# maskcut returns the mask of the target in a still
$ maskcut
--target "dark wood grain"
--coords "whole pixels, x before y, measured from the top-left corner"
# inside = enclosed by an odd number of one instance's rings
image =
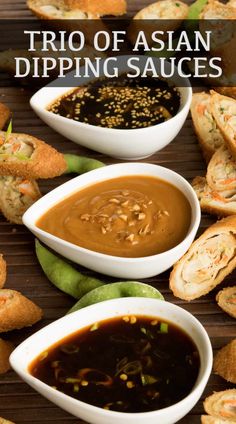
[[[37,330],[63,315],[73,304],[73,300],[54,288],[43,274],[34,254],[34,237],[22,226],[10,225],[0,214],[0,252],[4,254],[8,265],[8,273],[6,287],[19,290],[39,305],[44,310],[44,319],[32,328],[13,332],[4,335],[5,339],[10,340],[16,345],[22,341]],[[11,371],[0,377],[0,415],[13,421],[18,424],[49,424],[53,423],[62,424],[82,424],[82,422],[58,408],[35,392],[18,377],[15,372]],[[116,163],[115,159],[90,151],[76,145],[56,133],[40,121],[29,106],[29,99],[33,93],[31,89],[18,87],[4,74],[0,74],[0,101],[6,103],[13,112],[14,132],[26,132],[39,137],[62,151],[92,156],[101,160],[108,164]],[[236,327],[233,319],[221,311],[215,302],[215,298],[218,288],[206,296],[190,303],[174,298],[168,287],[168,281],[169,273],[167,272],[157,277],[144,280],[161,290],[167,300],[179,305],[196,316],[205,327],[211,339],[212,345],[215,352],[236,336]],[[204,175],[205,168],[189,117],[180,133],[172,143],[163,150],[147,160],[151,163],[159,164],[177,171],[190,182],[196,175]],[[233,387],[219,377],[212,375],[201,399],[188,416],[181,420],[179,424],[198,424],[203,410],[202,401],[205,396],[217,391]],[[21,18],[32,19],[32,15],[27,8],[24,0],[0,0],[0,18],[8,18],[17,19]],[[51,180],[39,183],[44,194],[65,181],[65,176]],[[146,0],[129,0],[129,14],[132,14],[150,1]],[[203,216],[199,234],[215,220],[208,216]],[[223,282],[220,288],[235,284],[236,273],[234,273]],[[87,274],[92,275],[91,271],[78,267]],[[102,277],[106,281],[112,281],[107,277]]]

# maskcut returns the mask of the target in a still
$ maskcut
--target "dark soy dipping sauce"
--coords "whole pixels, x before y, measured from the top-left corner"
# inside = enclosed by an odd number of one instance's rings
[[[40,380],[60,391],[79,400],[105,409],[126,412],[141,412],[150,411],[167,407],[179,401],[189,394],[195,383],[198,375],[200,364],[199,354],[195,345],[189,336],[181,329],[169,322],[164,323],[156,318],[141,316],[126,316],[102,321],[84,329],[62,340],[41,355],[32,362],[29,368],[30,373]]]
[[[55,101],[47,110],[67,118],[96,126],[119,129],[132,129],[149,127],[168,120],[178,112],[180,105],[180,94],[177,88],[168,84],[166,80],[158,78],[129,78],[123,75],[113,80],[105,78],[95,80],[86,86],[82,86]]]

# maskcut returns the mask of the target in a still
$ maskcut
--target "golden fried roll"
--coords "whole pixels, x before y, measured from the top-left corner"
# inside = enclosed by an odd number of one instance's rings
[[[187,18],[189,7],[187,4],[179,0],[178,1],[172,0],[160,0],[156,2],[151,4],[150,4],[144,8],[139,11],[134,17],[129,27],[128,36],[132,44],[135,44],[139,33],[139,31],[144,31],[147,40],[149,44],[154,44],[151,37],[152,33],[157,30],[166,32],[167,31],[174,31],[180,27],[183,20]],[[164,35],[163,39],[167,38]]]
[[[33,180],[28,180],[23,178],[10,176],[4,177],[0,177],[0,209],[3,214],[9,222],[17,224],[22,224],[22,217],[26,210],[41,197],[41,194],[37,183]]]
[[[6,279],[6,264],[5,260],[4,260],[2,255],[0,255],[0,289],[4,286]]]
[[[204,408],[207,414],[214,416],[220,419],[226,419],[232,422],[236,422],[236,407],[235,409],[236,401],[236,388],[228,390],[217,392],[206,398],[204,402]]]
[[[84,12],[89,13],[93,15],[100,16],[111,15],[116,16],[120,16],[125,14],[127,9],[127,5],[126,0],[104,0],[100,1],[94,0],[67,0],[68,4],[72,9],[75,8],[82,10]]]
[[[236,8],[236,0],[230,0],[226,3],[230,6]]]
[[[236,87],[232,86],[234,87],[229,86],[227,87],[222,87],[218,86],[220,87],[214,87],[214,90],[219,93],[226,96],[231,97],[235,99],[236,99]]]
[[[192,182],[192,186],[196,192],[202,211],[211,214],[221,217],[224,217],[236,214],[236,190],[226,191],[220,191],[212,190],[207,183],[206,178],[204,177],[196,176]]]
[[[236,162],[234,158],[231,153],[225,145],[215,152],[210,161],[208,165],[206,179],[208,184],[211,189],[219,191],[232,190],[236,190]]]
[[[234,318],[236,318],[236,286],[232,286],[234,287],[229,287],[225,288],[218,293],[216,297],[216,300],[219,306],[228,314]]]
[[[11,114],[10,109],[6,106],[4,104],[0,103],[0,130],[2,130],[9,119]]]
[[[201,424],[232,424],[233,422],[233,421],[216,417],[215,416],[205,415],[203,416],[201,416]]]
[[[12,344],[12,343],[5,341],[4,340],[0,338],[0,374],[4,374],[5,373],[10,369],[10,365],[9,360],[10,355],[14,349],[14,347]],[[0,422],[1,424],[1,420]]]
[[[235,215],[225,218],[209,227],[191,246],[187,252],[174,266],[170,276],[170,288],[173,292],[175,296],[188,301],[198,298],[206,294],[219,284],[236,266],[236,214]]]
[[[204,157],[207,163],[208,163],[212,156],[218,148],[225,144],[224,139],[218,128],[214,119],[211,112],[210,94],[204,92],[199,93],[194,93],[193,96],[191,106],[191,114],[195,131]]]
[[[232,98],[225,96],[219,94],[212,91],[211,100],[211,107],[212,113],[228,147],[235,158],[236,158],[236,140],[235,136],[236,130],[236,100]]]
[[[0,289],[0,332],[5,332],[26,327],[31,326],[37,322],[42,318],[42,310],[35,304],[19,292],[13,290],[5,289]]]
[[[68,0],[27,0],[27,6],[36,16],[40,18],[49,20],[60,19],[66,20],[67,19],[97,19],[98,15],[82,11],[78,6],[79,0],[74,1]]]
[[[68,31],[79,30],[83,32],[86,38],[86,42],[93,45],[96,32],[104,30],[107,31],[107,27],[101,19],[99,14],[84,10],[81,9],[81,5],[87,4],[88,0],[27,0],[28,7],[39,19],[51,20],[50,24],[56,29],[60,30],[64,29]],[[104,1],[97,1],[95,6],[95,0],[94,3],[93,8],[102,11]],[[118,1],[122,5],[124,0],[105,0],[106,4],[110,3],[109,10],[114,2],[118,5]],[[96,20],[96,22],[89,23],[89,20]]]
[[[0,417],[0,424],[16,424],[10,421]]]
[[[219,375],[227,381],[236,384],[236,339],[235,339],[228,344],[218,351],[214,359],[213,369],[215,373]],[[236,399],[235,401],[235,407],[236,405]],[[236,419],[236,414],[235,417]]]
[[[234,33],[234,24],[233,22],[236,17],[236,10],[229,3],[225,4],[217,0],[208,0],[208,1],[201,12],[199,16],[199,28],[202,33],[207,30],[212,30],[211,45],[211,51],[218,50],[219,46],[223,46],[230,40]]]
[[[0,175],[3,176],[9,175],[29,179],[38,179],[53,178],[62,174],[67,168],[64,156],[52,147],[41,140],[26,134],[22,134],[12,133],[8,138],[4,132],[0,131]]]

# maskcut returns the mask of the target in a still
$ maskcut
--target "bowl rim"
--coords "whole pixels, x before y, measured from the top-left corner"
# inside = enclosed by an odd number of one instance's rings
[[[184,102],[180,105],[179,109],[176,114],[166,121],[148,127],[132,129],[122,129],[102,127],[78,121],[58,115],[52,112],[47,109],[52,103],[61,97],[70,92],[78,87],[84,85],[80,82],[78,85],[70,87],[60,86],[60,78],[56,78],[56,79],[40,89],[30,98],[30,104],[32,108],[36,111],[42,112],[46,115],[51,116],[53,115],[55,121],[67,124],[69,123],[72,125],[93,131],[104,132],[115,134],[127,132],[134,134],[136,132],[145,131],[149,131],[154,128],[159,128],[164,130],[170,123],[174,123],[174,120],[177,120],[180,115],[184,114],[186,109],[190,107],[192,96],[192,87],[188,77],[180,76],[178,75],[179,78],[185,82],[186,86],[180,87],[177,86],[181,93],[182,89],[186,90],[186,98]],[[53,100],[48,101],[46,106],[39,106],[37,103],[37,99],[45,92],[52,89],[58,89],[62,90],[62,94],[55,96]],[[143,60],[147,59],[149,57],[142,55],[138,55],[134,56]],[[134,57],[131,55],[122,55],[118,56],[121,60],[124,58]],[[73,77],[74,71],[67,73],[65,78]],[[87,82],[96,80],[100,78],[95,77],[87,78]],[[157,62],[160,61],[160,58],[152,57],[153,60]],[[107,59],[105,58],[101,59],[101,64]],[[178,68],[174,65],[175,72]],[[166,62],[166,66],[169,66],[169,62]],[[167,81],[172,79],[170,78],[166,78]],[[54,86],[58,82],[59,86]],[[124,71],[120,71],[119,75]],[[81,72],[84,68],[82,66]],[[83,79],[81,76],[79,80]],[[101,73],[101,77],[104,75]]]
[[[146,303],[146,308],[155,303],[163,305],[180,312],[185,319],[190,321],[198,331],[204,345],[204,349],[208,355],[203,356],[206,358],[205,364],[203,364],[199,347],[197,347],[200,357],[200,364],[198,376],[192,389],[187,396],[170,406],[155,410],[144,412],[137,412],[131,413],[108,410],[96,406],[76,399],[57,390],[57,398],[66,400],[67,398],[75,406],[82,406],[84,410],[103,415],[106,417],[112,416],[121,418],[132,421],[135,417],[140,418],[147,419],[157,415],[162,416],[172,412],[176,408],[183,406],[190,400],[194,398],[199,389],[203,385],[203,390],[209,378],[213,363],[213,353],[210,339],[204,327],[196,317],[178,305],[160,299],[137,297],[127,297],[107,300],[88,306],[56,320],[38,331],[29,337],[18,346],[10,355],[10,363],[13,369],[29,384],[37,381],[37,385],[48,392],[55,393],[55,389],[30,374],[28,367],[38,355],[34,356],[34,358],[28,361],[23,370],[17,362],[21,353],[27,346],[32,344],[35,338],[42,336],[49,330],[65,322],[69,322],[71,316],[74,318],[82,314],[92,316],[93,311],[98,308],[97,315],[105,310],[106,306],[112,306],[118,304],[117,308],[119,308],[119,304],[127,306],[131,304],[130,308],[138,301],[142,301],[142,305]],[[76,331],[71,330],[67,331],[67,335],[57,337],[53,343],[49,344],[48,348],[54,345],[61,340],[91,325],[95,322],[103,321],[113,317],[119,317],[124,315],[122,311],[115,314],[111,313],[105,318],[93,318],[90,324],[79,326]],[[186,331],[184,327],[179,324],[173,324],[182,329],[193,341],[196,344],[194,337]],[[136,316],[149,316],[148,313],[140,313],[135,313]],[[153,317],[158,317],[158,311],[156,315],[149,315]],[[77,319],[78,324],[81,321]],[[169,322],[173,322],[170,318]],[[59,328],[63,328],[62,324]],[[32,384],[35,390],[35,385]]]
[[[201,211],[199,202],[196,193],[186,179],[176,172],[168,168],[158,165],[148,163],[130,162],[110,165],[100,168],[94,170],[76,177],[59,186],[45,195],[31,206],[23,215],[22,220],[25,226],[33,232],[62,245],[66,248],[73,248],[80,252],[99,258],[106,260],[112,260],[121,263],[142,263],[151,260],[160,260],[166,256],[174,254],[179,248],[185,244],[186,240],[191,237],[192,233],[199,227],[201,218]],[[142,173],[142,168],[149,168],[161,170],[164,170],[183,183],[189,191],[189,195],[185,195],[181,189],[179,189],[185,196],[190,203],[192,214],[190,225],[187,233],[183,240],[174,247],[163,252],[152,255],[140,257],[124,257],[111,255],[88,249],[62,239],[47,232],[37,227],[35,219],[32,223],[31,213],[38,207],[39,204],[47,198],[52,196],[67,186],[73,184],[70,182],[80,182],[81,177],[85,178],[93,173],[96,175],[101,172],[104,171],[109,173],[109,169],[121,168],[128,168],[140,166],[140,173],[128,174],[122,174],[122,176],[139,175],[143,175],[161,179],[168,182],[164,177],[154,176],[150,173]],[[43,216],[48,210],[68,197],[81,190],[74,187],[68,191],[60,201],[52,202],[50,207],[41,212],[40,216]],[[81,188],[82,189],[109,179],[115,179],[120,177],[112,177],[110,178],[105,176],[97,182],[83,184]],[[176,187],[175,182],[169,183]],[[191,201],[189,198],[191,194]],[[195,214],[195,220],[193,215],[193,214]]]

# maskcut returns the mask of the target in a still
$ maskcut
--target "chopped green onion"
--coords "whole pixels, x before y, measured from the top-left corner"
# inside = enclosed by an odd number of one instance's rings
[[[20,153],[17,153],[12,155],[13,156],[20,160],[30,160],[30,158],[29,157],[25,155]]]
[[[151,375],[147,374],[141,374],[141,378],[142,384],[143,386],[150,385],[151,385],[157,382],[158,380],[157,378]]]
[[[161,323],[160,326],[160,332],[163,333],[168,333],[168,324],[166,323]]]
[[[97,322],[93,324],[90,329],[91,333],[93,331],[96,331],[99,327],[99,323]]]
[[[7,141],[10,136],[12,132],[12,120],[10,120],[6,133],[5,142]]]
[[[75,378],[69,377],[65,379],[65,383],[69,383],[73,384],[80,383],[81,381],[81,379],[79,378]]]
[[[135,361],[130,362],[125,365],[124,366],[122,370],[123,372],[124,373],[128,375],[135,375],[140,373],[142,369],[142,366],[140,361],[137,360]]]
[[[146,335],[147,333],[147,331],[145,327],[141,327],[140,329],[142,333]]]
[[[74,392],[78,393],[79,391],[79,385],[78,384],[74,384],[73,391],[74,389]]]
[[[48,357],[48,351],[44,351],[46,352],[43,352],[40,356],[39,360],[42,361]]]

